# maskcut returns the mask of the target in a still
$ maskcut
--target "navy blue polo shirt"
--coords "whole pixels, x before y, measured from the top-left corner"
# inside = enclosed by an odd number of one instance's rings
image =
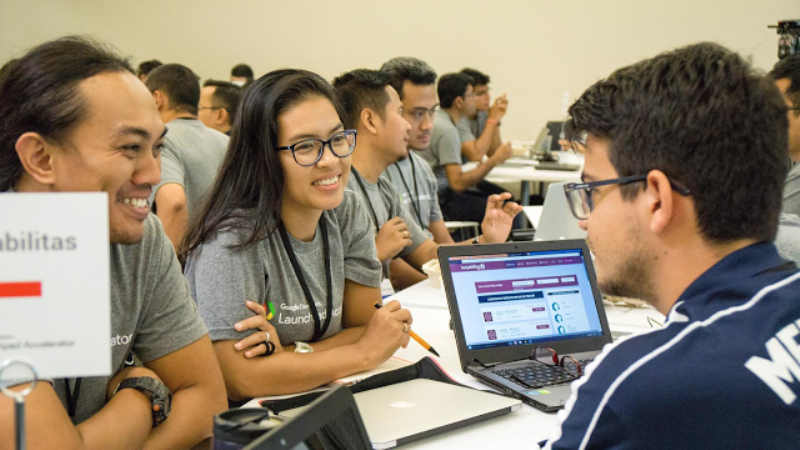
[[[772,243],[759,243],[734,252],[723,259],[693,282],[680,297],[668,315],[665,326],[609,344],[581,378],[573,384],[573,393],[564,410],[559,413],[559,425],[553,432],[545,449],[605,449],[680,448],[684,449],[735,448],[800,448],[800,330],[800,272],[780,257]]]

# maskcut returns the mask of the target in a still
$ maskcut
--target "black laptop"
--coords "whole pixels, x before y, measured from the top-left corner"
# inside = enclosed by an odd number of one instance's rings
[[[582,373],[604,346],[612,340],[589,251],[584,240],[561,240],[557,241],[528,241],[481,245],[443,246],[439,248],[439,260],[462,370],[504,393],[544,411],[554,411],[562,408],[570,395],[570,383],[576,379],[577,368],[568,363],[564,368],[529,358],[535,348],[555,350],[559,357],[569,355],[580,364]]]

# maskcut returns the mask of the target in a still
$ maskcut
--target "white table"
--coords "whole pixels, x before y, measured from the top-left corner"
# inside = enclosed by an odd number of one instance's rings
[[[496,183],[509,182],[517,182],[521,183],[521,201],[524,206],[528,206],[528,199],[530,195],[530,182],[550,183],[554,182],[573,181],[580,181],[581,169],[573,171],[543,170],[537,169],[532,165],[520,165],[509,163],[500,165],[491,170],[485,180]],[[578,164],[582,166],[583,160],[582,156],[566,153],[563,158],[565,163]],[[471,162],[462,166],[463,171],[473,170],[477,165],[477,162]]]
[[[556,423],[556,414],[542,412],[524,404],[522,409],[516,412],[409,444],[402,448],[415,449],[485,448],[511,449],[537,449],[536,443],[548,438]],[[414,321],[412,328],[438,351],[441,356],[438,361],[451,377],[468,386],[483,389],[490,388],[461,371],[454,335],[449,328],[450,316],[444,292],[427,281],[423,281],[385,300],[397,300],[412,313]],[[662,324],[665,317],[650,307],[632,309],[608,305],[606,309],[610,327],[614,331],[634,333],[651,329],[646,317],[651,317]],[[416,361],[430,354],[412,341],[406,349],[401,349],[394,355],[412,361]]]

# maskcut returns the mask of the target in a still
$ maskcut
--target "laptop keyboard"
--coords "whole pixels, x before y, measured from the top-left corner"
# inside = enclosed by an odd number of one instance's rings
[[[496,369],[491,372],[517,384],[524,388],[539,387],[559,384],[573,380],[573,378],[569,373],[559,366],[551,366],[535,363],[531,364],[507,369]],[[582,370],[593,360],[579,360]],[[518,381],[518,379],[528,384],[528,387]]]

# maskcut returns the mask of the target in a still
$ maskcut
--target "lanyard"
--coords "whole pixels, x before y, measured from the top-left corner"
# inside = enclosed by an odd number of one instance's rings
[[[314,320],[314,335],[311,341],[317,341],[325,334],[329,326],[333,312],[332,311],[333,303],[332,299],[333,293],[332,284],[331,263],[329,243],[327,229],[327,224],[325,218],[321,216],[319,224],[321,229],[323,241],[325,261],[327,297],[326,299],[327,311],[324,324],[320,327],[320,317],[314,301],[307,284],[301,268],[298,263],[286,230],[282,222],[280,222],[278,228],[283,245],[294,271],[300,285],[306,298],[311,313]]]
[[[374,225],[376,230],[376,235],[380,232],[379,223],[376,212],[369,197],[364,184],[362,180],[355,167],[351,167],[351,171],[355,178],[363,194],[365,201],[371,212]]]
[[[412,157],[410,154],[408,160],[411,165],[413,182],[414,187],[413,196],[405,179],[401,169],[397,162],[395,165],[399,174],[404,187],[410,198],[412,206],[416,214],[420,226],[423,227],[423,220],[422,220],[418,186],[417,181],[415,165]]]
[[[81,378],[76,378],[75,381],[74,391],[70,387],[69,380],[65,378],[63,380],[65,384],[68,409],[68,413],[70,418],[74,418],[76,414],[77,404],[80,393],[81,382]]]

